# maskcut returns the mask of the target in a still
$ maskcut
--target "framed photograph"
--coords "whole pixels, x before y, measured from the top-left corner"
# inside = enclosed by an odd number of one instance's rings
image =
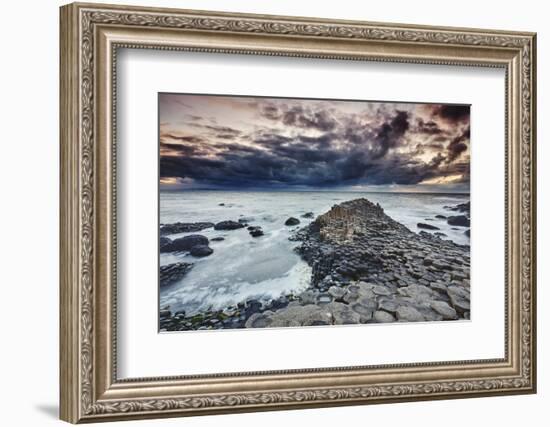
[[[536,392],[536,327],[535,34],[529,33],[87,4],[73,4],[61,7],[61,350],[61,419],[74,423],[84,422],[527,393]]]

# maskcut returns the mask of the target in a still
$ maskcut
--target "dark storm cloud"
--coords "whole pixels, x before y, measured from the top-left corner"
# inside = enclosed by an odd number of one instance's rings
[[[378,130],[375,141],[376,152],[372,154],[375,159],[381,158],[386,155],[389,149],[394,148],[398,145],[403,135],[409,128],[408,113],[401,111],[397,111],[395,116],[390,121],[383,124]]]
[[[292,126],[300,128],[305,128],[314,129],[322,131],[329,131],[335,128],[336,122],[326,110],[317,110],[299,105],[290,106],[284,105],[278,107],[272,104],[268,104],[261,107],[260,114],[267,119],[275,121],[280,121],[287,126]]]
[[[450,143],[447,148],[448,152],[447,163],[450,163],[456,159],[459,155],[468,150],[468,146],[466,142],[469,141],[470,135],[470,128],[468,127],[462,134],[454,138]]]
[[[216,137],[221,139],[230,140],[235,139],[238,137],[234,134],[228,133],[230,134],[217,134]]]
[[[443,104],[439,105],[433,105],[433,115],[441,118],[447,121],[456,123],[457,122],[468,122],[470,115],[470,107],[463,105],[446,105]]]
[[[230,134],[237,135],[241,134],[241,131],[227,126],[209,125],[200,124],[196,123],[192,123],[191,126],[201,128],[207,129],[207,130],[223,134]]]
[[[261,117],[252,126],[239,128],[236,124],[240,119],[236,111],[231,127],[214,124],[189,123],[187,129],[197,129],[196,135],[164,132],[161,137],[161,177],[187,178],[206,185],[229,187],[276,187],[303,186],[324,187],[346,185],[380,185],[391,184],[412,185],[447,176],[453,176],[462,182],[469,181],[469,108],[458,106],[429,105],[427,113],[419,117],[413,108],[382,104],[381,108],[355,113],[347,113],[327,104],[289,101],[275,103],[268,100],[259,100],[248,105]]]
[[[161,140],[165,139],[169,139],[178,141],[194,143],[200,143],[204,141],[203,138],[201,138],[196,136],[182,135],[184,136],[179,135],[169,134],[162,134],[161,136]]]
[[[160,147],[161,151],[161,155],[169,153],[173,153],[173,155],[190,156],[201,154],[197,148],[197,147],[191,145],[173,144],[161,142],[161,146]]]
[[[422,118],[418,118],[416,122],[416,126],[415,131],[422,134],[435,135],[440,134],[443,132],[441,128],[437,125],[437,123],[432,120],[427,121],[425,122]]]

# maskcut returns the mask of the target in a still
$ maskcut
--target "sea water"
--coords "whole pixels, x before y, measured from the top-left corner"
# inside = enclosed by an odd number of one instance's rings
[[[178,191],[162,191],[160,195],[160,224],[168,224],[178,222],[214,222],[245,219],[249,225],[262,227],[264,236],[252,237],[246,228],[234,230],[215,230],[211,228],[195,233],[182,233],[167,236],[173,239],[190,234],[200,234],[209,238],[224,237],[224,241],[210,241],[210,247],[215,251],[211,256],[197,259],[186,253],[160,253],[160,266],[176,262],[191,262],[195,265],[183,279],[160,289],[160,307],[169,306],[172,312],[183,310],[190,314],[209,309],[220,309],[251,299],[268,300],[290,293],[299,293],[308,287],[312,269],[292,250],[300,243],[288,240],[294,231],[310,223],[318,215],[325,213],[334,205],[345,201],[363,197],[381,205],[387,215],[416,232],[422,231],[416,226],[420,222],[436,226],[449,239],[459,244],[469,245],[469,238],[463,233],[467,228],[449,226],[445,220],[434,218],[437,214],[446,216],[459,214],[444,208],[469,201],[469,194],[374,193],[318,191],[304,192]],[[300,225],[290,227],[283,224],[290,216],[300,219]],[[310,219],[302,218],[306,212],[313,212],[314,217]]]

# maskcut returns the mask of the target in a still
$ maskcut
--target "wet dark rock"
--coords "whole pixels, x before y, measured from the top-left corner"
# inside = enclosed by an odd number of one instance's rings
[[[444,208],[449,210],[458,212],[462,213],[466,213],[469,217],[470,213],[470,202],[466,202],[466,203],[459,204],[455,206],[444,206]]]
[[[250,231],[249,234],[253,237],[259,237],[264,235],[264,233],[262,229],[258,227]]]
[[[176,263],[160,266],[159,272],[160,284],[161,287],[169,285],[182,279],[193,266],[192,263],[179,262]]]
[[[259,226],[248,226],[247,229],[252,237],[259,237],[264,235],[264,233],[261,227]]]
[[[190,252],[192,256],[199,257],[205,257],[210,255],[214,252],[212,248],[211,248],[207,245],[196,245],[191,248]]]
[[[441,228],[428,224],[422,223],[418,223],[417,226],[418,228],[432,230],[438,230]]]
[[[259,312],[262,308],[262,304],[260,301],[256,300],[248,300],[245,305],[245,310],[247,314],[247,316],[251,315],[253,313]]]
[[[440,219],[446,219],[447,217],[443,215],[435,215],[435,218]]]
[[[470,202],[466,202],[466,203],[456,205],[452,210],[458,211],[458,212],[470,214]]]
[[[282,296],[278,298],[271,301],[268,305],[268,309],[271,310],[276,310],[287,307],[289,303],[289,298],[285,297],[286,296]]]
[[[163,249],[167,246],[171,244],[172,240],[166,237],[161,236],[159,240],[159,247],[161,252],[163,252]]]
[[[214,225],[214,229],[217,230],[233,230],[242,228],[246,227],[244,225],[238,222],[230,220],[227,220],[219,222],[218,223]]]
[[[285,225],[287,226],[291,226],[298,225],[300,222],[300,220],[296,218],[292,217],[290,217],[285,221]]]
[[[249,223],[255,220],[251,217],[242,217],[238,219],[238,222],[245,225],[245,227]]]
[[[465,231],[464,234],[468,237],[470,237],[470,229],[469,229]]]
[[[220,236],[212,238],[211,237],[210,241],[219,242],[219,241],[223,241],[226,239],[223,237]]]
[[[187,251],[191,250],[194,246],[205,245],[207,246],[209,242],[208,238],[202,235],[188,235],[174,240],[166,244],[161,248],[160,252],[166,252]]]
[[[455,216],[450,216],[446,219],[448,224],[453,226],[468,227],[470,226],[470,220],[464,215],[459,215]]]
[[[307,218],[309,219],[314,217],[314,213],[312,212],[307,212],[300,216],[303,218]]]
[[[186,223],[179,222],[172,224],[165,224],[160,227],[160,234],[165,235],[181,233],[188,232],[196,232],[213,227],[215,223],[208,222]]]
[[[434,236],[442,237],[446,237],[447,235],[445,233],[441,232],[436,232],[435,231]]]

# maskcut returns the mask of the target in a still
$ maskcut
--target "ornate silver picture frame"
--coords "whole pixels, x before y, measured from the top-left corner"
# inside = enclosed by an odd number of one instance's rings
[[[71,423],[300,408],[531,393],[536,392],[536,114],[536,35],[531,33],[330,20],[77,3],[61,7],[60,68],[61,203],[60,234],[60,418]],[[121,49],[303,58],[334,60],[500,68],[506,73],[502,96],[505,100],[505,173],[501,178],[505,186],[504,254],[487,254],[504,257],[504,345],[503,358],[354,366],[318,367],[247,372],[136,378],[118,377],[117,347],[121,342],[117,329],[117,225],[117,140],[117,59]]]

